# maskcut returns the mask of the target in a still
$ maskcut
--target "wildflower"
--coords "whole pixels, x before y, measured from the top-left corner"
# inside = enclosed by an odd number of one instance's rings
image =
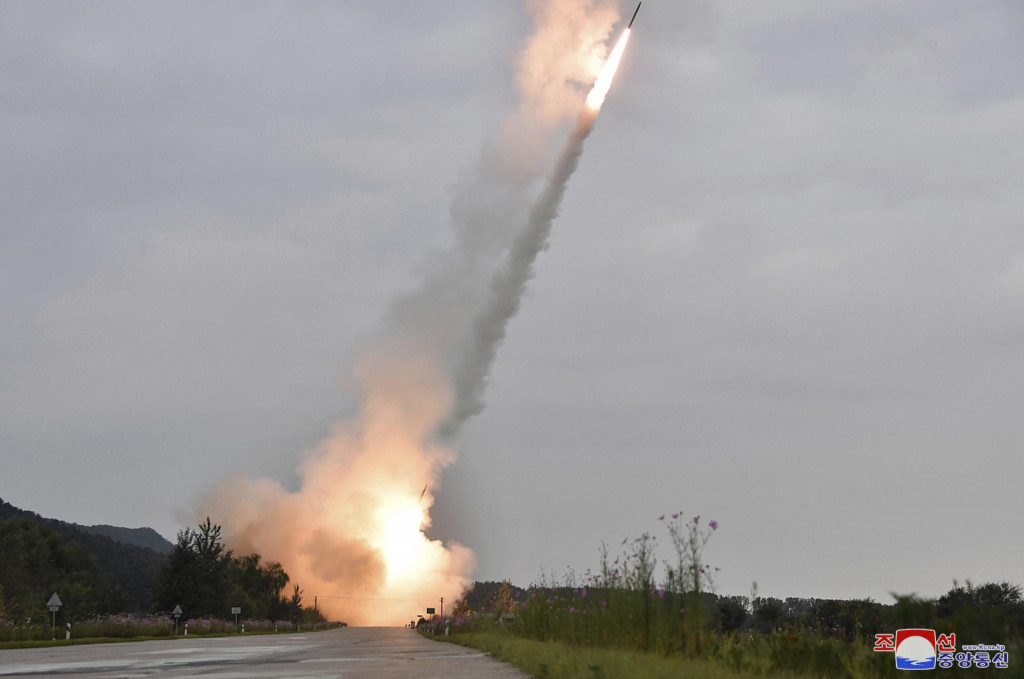
[[[673,519],[678,519],[678,518],[680,514],[677,512],[678,513],[673,513],[672,516]]]
[[[569,613],[572,614],[576,613],[576,608],[572,606],[570,606],[568,610]]]
[[[665,594],[665,590],[662,586],[662,588],[659,588],[657,593],[659,598],[660,599],[664,599]]]
[[[582,598],[586,598],[587,594],[587,590],[585,586],[581,591],[581,596]]]
[[[608,607],[608,603],[605,599],[605,601],[602,601],[602,608],[606,608]]]
[[[665,517],[665,514],[662,514],[659,518],[660,521],[664,521]]]
[[[716,530],[718,526],[718,525],[717,521],[713,520],[712,519],[709,523],[709,527],[710,526],[712,530]]]

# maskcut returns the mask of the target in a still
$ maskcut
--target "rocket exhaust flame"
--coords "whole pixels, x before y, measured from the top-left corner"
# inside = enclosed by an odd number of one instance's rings
[[[588,109],[595,112],[599,111],[603,104],[622,57],[632,29],[627,27],[623,32],[594,85],[587,97],[585,104]]]
[[[228,545],[238,553],[259,552],[267,561],[278,561],[308,595],[318,594],[324,614],[356,625],[405,623],[422,610],[423,601],[457,600],[470,585],[475,564],[472,552],[461,545],[429,539],[430,513],[443,469],[454,462],[453,440],[467,419],[482,409],[487,377],[508,323],[518,310],[537,255],[544,248],[568,181],[576,167],[628,40],[628,28],[616,44],[581,111],[574,83],[592,80],[617,13],[614,0],[553,0],[529,4],[536,28],[522,55],[520,67],[521,107],[504,128],[501,143],[485,148],[477,168],[457,193],[451,210],[457,245],[426,276],[420,288],[396,301],[386,319],[385,328],[359,351],[353,372],[362,392],[359,410],[353,421],[336,426],[334,433],[306,455],[298,470],[302,486],[293,493],[274,480],[236,477],[223,482],[203,499],[197,516],[210,516],[224,527]],[[531,204],[528,198],[551,147],[547,140],[571,109],[579,111],[577,121],[540,194]]]

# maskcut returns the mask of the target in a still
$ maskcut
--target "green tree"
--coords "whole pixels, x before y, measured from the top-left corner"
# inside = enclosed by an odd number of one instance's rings
[[[45,612],[45,603],[54,592],[59,592],[64,604],[60,615],[71,620],[94,612],[96,602],[95,595],[99,582],[99,573],[95,558],[89,550],[77,543],[66,543],[55,531],[27,519],[0,520],[0,581],[3,585],[0,606],[12,619],[40,615]]]
[[[741,629],[748,618],[745,598],[738,596],[730,596],[717,598],[716,606],[718,625],[721,630],[727,632],[732,632]]]
[[[195,530],[189,528],[179,531],[174,549],[161,570],[157,582],[154,607],[159,611],[169,611],[179,604],[188,617],[214,616],[227,617],[229,610],[231,551],[226,549],[222,542],[220,526],[215,524],[208,518]]]
[[[507,613],[513,613],[516,608],[516,604],[510,581],[504,580],[494,597],[491,606],[491,610],[499,615]]]
[[[260,554],[252,554],[230,559],[229,575],[232,585],[229,605],[240,605],[246,615],[263,619],[291,619],[291,610],[282,593],[290,579],[280,563],[274,562],[262,564]]]
[[[755,629],[765,634],[769,634],[777,629],[783,623],[785,615],[785,605],[781,600],[771,597],[758,597],[753,600],[753,613],[751,617],[751,622]]]
[[[1019,586],[1006,583],[988,583],[975,587],[968,581],[964,587],[954,582],[954,587],[936,601],[936,614],[949,621],[958,633],[982,639],[996,639],[1019,635],[1024,629],[1024,597]]]

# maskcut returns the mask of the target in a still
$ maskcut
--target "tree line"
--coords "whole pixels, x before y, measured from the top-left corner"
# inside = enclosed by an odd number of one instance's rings
[[[178,605],[192,617],[222,617],[233,607],[240,607],[247,618],[289,620],[297,622],[310,621],[319,617],[317,612],[302,607],[302,591],[297,583],[292,586],[290,595],[286,593],[290,578],[279,562],[262,563],[260,554],[237,556],[223,544],[220,527],[207,518],[197,529],[187,528],[179,532],[175,546],[157,577],[154,606],[156,610],[169,611]]]
[[[900,628],[929,627],[944,631],[958,631],[965,639],[1015,642],[1024,637],[1024,591],[1020,586],[1006,582],[990,582],[975,586],[969,581],[963,584],[954,582],[953,587],[939,598],[926,598],[911,594],[893,594],[893,603],[885,604],[868,599],[843,600],[837,599],[791,597],[783,599],[759,596],[729,596],[706,592],[699,593],[708,631],[727,633],[757,633],[767,635],[778,633],[809,632],[825,637],[872,642],[875,634]],[[521,613],[538,588],[523,589],[505,582],[479,582],[460,599],[453,603],[450,615],[456,618],[483,614],[496,620],[502,613]],[[663,597],[654,592],[642,595],[662,608],[676,610],[693,602],[666,593]],[[580,594],[580,589],[568,586],[542,587],[543,596],[571,601]],[[591,599],[609,599],[609,590],[592,589],[587,593]]]
[[[57,591],[63,603],[59,618],[69,621],[116,613],[168,613],[180,605],[186,618],[212,617],[229,619],[231,607],[240,607],[245,618],[281,620],[307,624],[324,620],[317,611],[303,606],[302,591],[278,562],[264,562],[259,554],[236,555],[224,545],[220,527],[208,518],[199,527],[182,529],[170,554],[161,556],[151,549],[125,545],[101,536],[89,535],[5,504],[0,510],[0,621],[23,622],[32,617],[47,618],[46,601]]]

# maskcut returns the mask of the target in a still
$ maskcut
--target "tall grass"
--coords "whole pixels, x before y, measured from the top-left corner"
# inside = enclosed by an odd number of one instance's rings
[[[446,625],[456,641],[482,647],[493,645],[517,649],[514,654],[555,652],[565,661],[530,670],[537,676],[569,677],[577,674],[556,672],[551,668],[579,664],[582,659],[616,651],[632,658],[673,658],[672,668],[691,661],[703,668],[692,676],[716,676],[709,667],[729,673],[721,676],[779,676],[876,678],[900,676],[891,653],[873,651],[874,635],[906,627],[924,627],[957,634],[959,644],[1003,643],[1010,653],[1010,669],[997,671],[1004,677],[1024,675],[1021,663],[1024,605],[1019,587],[1007,585],[955,588],[938,602],[900,595],[889,607],[869,600],[775,599],[756,596],[756,582],[749,597],[723,597],[713,594],[716,569],[705,562],[704,550],[719,524],[696,517],[685,519],[679,513],[661,519],[667,530],[672,555],[662,563],[657,557],[657,537],[647,533],[618,545],[619,554],[611,556],[607,545],[601,545],[599,569],[579,576],[571,571],[559,579],[544,578],[515,597],[507,582],[485,612],[465,611],[455,619],[435,620],[429,630],[442,634]],[[589,676],[649,676],[635,673],[608,674],[619,660],[590,664],[604,669]],[[980,668],[940,670],[948,676],[976,676]],[[511,639],[531,640],[542,645],[512,643]],[[528,659],[516,663],[528,669]]]

